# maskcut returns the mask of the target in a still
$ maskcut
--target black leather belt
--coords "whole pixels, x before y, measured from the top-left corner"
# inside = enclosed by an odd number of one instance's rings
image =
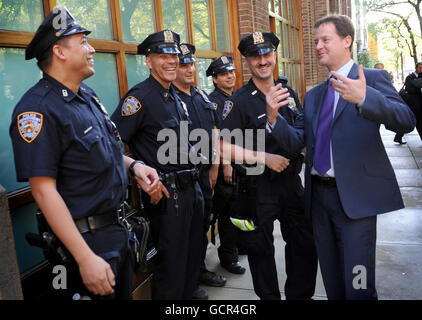
[[[81,234],[88,232],[94,232],[94,231],[107,226],[120,223],[120,222],[123,217],[123,212],[124,210],[122,205],[120,208],[108,213],[92,216],[81,218],[74,221],[78,229]]]
[[[193,169],[183,170],[168,173],[164,174],[160,174],[160,180],[166,185],[172,187],[177,185],[183,189],[185,189],[188,185],[192,185],[195,181],[198,181],[199,177],[199,170],[196,168]]]
[[[335,186],[336,184],[336,179],[332,177],[324,177],[316,175],[312,175],[312,179],[313,179],[318,182],[324,184],[331,186]]]

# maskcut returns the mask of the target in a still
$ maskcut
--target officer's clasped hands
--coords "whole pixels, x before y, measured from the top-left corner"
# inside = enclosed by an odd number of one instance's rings
[[[160,201],[164,194],[168,198],[170,196],[167,189],[161,182],[155,169],[145,165],[139,164],[134,166],[135,179],[138,183],[145,192],[147,192],[151,199],[151,204],[156,204]]]

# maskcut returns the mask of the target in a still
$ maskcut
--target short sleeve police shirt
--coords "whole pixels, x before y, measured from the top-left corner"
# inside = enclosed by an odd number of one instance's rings
[[[188,112],[186,107],[175,93],[173,87],[166,89],[151,75],[149,78],[130,89],[120,102],[113,114],[111,118],[115,122],[122,139],[130,148],[136,159],[142,160],[148,165],[163,173],[192,168],[188,158],[189,148],[187,138],[187,134],[189,123]]]
[[[211,102],[215,104],[216,108],[216,112],[218,117],[219,122],[219,126],[221,126],[222,116],[223,111],[224,103],[226,100],[230,99],[231,95],[228,94],[222,90],[217,87],[216,87],[214,91],[210,93],[209,98]]]
[[[192,123],[189,127],[191,133],[194,129],[204,129],[206,132],[209,140],[209,147],[205,155],[207,159],[211,159],[212,151],[212,146],[211,142],[213,138],[213,129],[218,125],[215,105],[211,102],[205,92],[195,87],[191,86],[190,91],[190,95],[187,94],[175,87],[176,94],[180,97],[185,104],[186,104],[190,119]],[[195,138],[197,140],[189,140],[193,144],[198,143],[202,143]]]
[[[10,131],[15,157],[15,164],[18,181],[26,181],[33,177],[50,177],[56,179],[57,189],[68,207],[74,219],[108,212],[117,208],[123,199],[127,183],[127,176],[118,142],[113,134],[113,125],[106,115],[101,111],[103,107],[92,89],[81,83],[78,95],[45,73],[43,78],[23,96],[14,109]]]

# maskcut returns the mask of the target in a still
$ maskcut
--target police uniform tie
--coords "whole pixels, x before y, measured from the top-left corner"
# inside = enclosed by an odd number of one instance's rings
[[[323,103],[321,107],[318,123],[318,127],[316,137],[315,149],[314,162],[314,167],[321,176],[324,176],[327,171],[331,168],[330,153],[330,143],[332,128],[333,120],[334,98],[334,91],[329,78],[328,84]]]

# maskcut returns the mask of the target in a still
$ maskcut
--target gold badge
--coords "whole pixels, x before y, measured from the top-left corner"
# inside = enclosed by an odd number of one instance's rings
[[[289,97],[288,100],[289,101],[289,105],[296,107],[296,103],[293,97]]]
[[[173,33],[169,30],[165,30],[164,33],[164,41],[167,43],[173,43],[175,42],[173,37]]]
[[[99,108],[102,113],[108,116],[108,112],[107,111],[100,101],[99,98],[94,96],[93,98],[96,104]]]
[[[224,64],[229,64],[229,61],[227,57],[226,56],[222,56],[221,59],[221,60],[223,63]]]
[[[253,33],[254,45],[259,44],[264,42],[264,38],[262,32],[255,32]]]
[[[187,46],[183,44],[183,45],[180,46],[180,47],[182,54],[182,55],[186,55],[190,53],[190,52]]]

